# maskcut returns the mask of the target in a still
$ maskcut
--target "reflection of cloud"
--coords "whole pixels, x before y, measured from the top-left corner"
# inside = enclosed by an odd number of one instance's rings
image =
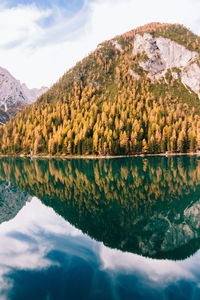
[[[80,271],[90,270],[92,266],[97,264],[96,254],[99,244],[91,240],[79,230],[75,228],[54,212],[52,208],[45,207],[37,198],[33,198],[32,201],[26,204],[13,220],[1,224],[0,229],[0,238],[1,242],[0,255],[0,298],[4,300],[4,294],[8,297],[7,292],[16,289],[18,294],[22,288],[18,281],[26,282],[27,286],[24,286],[24,291],[28,291],[31,280],[37,277],[44,281],[44,289],[48,290],[48,286],[52,279],[53,273],[59,274],[63,277],[63,271],[65,275],[64,281],[74,272],[78,275]],[[52,283],[51,291],[55,290],[58,283],[55,278]],[[66,282],[61,280],[61,286]],[[90,276],[94,276],[92,272]],[[71,284],[68,281],[66,284]]]
[[[1,266],[1,263],[0,266],[0,299],[2,300],[6,299],[5,300],[9,299],[7,297],[7,291],[11,289],[12,287],[12,282],[11,280],[7,278],[6,280],[4,277],[4,275],[9,272],[9,269],[7,267]]]
[[[129,253],[125,253],[118,250],[110,249],[101,244],[99,256],[100,254],[102,265],[102,271],[108,272],[112,281],[114,291],[119,291],[119,285],[124,294],[129,293],[130,297],[126,299],[200,299],[199,285],[200,271],[200,265],[199,261],[200,255],[199,251],[190,259],[183,261],[158,260],[146,258],[141,256]],[[120,298],[121,293],[117,298],[116,299]],[[184,289],[187,285],[187,290]]]
[[[102,244],[100,248],[100,255],[102,263],[102,268],[105,270],[111,270],[117,273],[120,272],[124,272],[128,274],[139,273],[148,278],[149,282],[154,282],[161,283],[164,285],[170,284],[169,283],[185,279],[186,280],[195,280],[195,273],[193,267],[196,266],[196,271],[200,266],[199,264],[193,263],[199,261],[200,254],[198,251],[191,260],[190,258],[184,261],[182,261],[158,260],[146,258],[135,254],[122,252],[118,250],[111,249],[106,247]]]
[[[67,223],[60,217],[54,213],[53,209],[47,208],[37,199],[33,197],[33,200],[24,207],[12,221],[1,224],[0,229],[0,238],[2,247],[0,249],[0,263],[5,265],[8,268],[30,268],[30,269],[47,267],[51,263],[44,257],[53,247],[50,240],[44,239],[44,235],[50,233],[56,235],[61,235],[80,236],[81,232]],[[39,236],[38,232],[44,232]]]
[[[26,204],[13,220],[1,224],[0,229],[0,238],[1,242],[0,253],[0,298],[4,299],[8,290],[16,292],[19,298],[25,292],[37,293],[34,283],[41,287],[41,290],[44,300],[48,292],[50,296],[63,290],[74,293],[78,292],[82,293],[84,291],[86,299],[94,299],[95,295],[99,295],[104,293],[112,299],[119,299],[122,297],[120,293],[129,293],[129,299],[137,298],[141,290],[143,294],[140,299],[147,299],[153,289],[155,289],[157,297],[162,289],[164,290],[174,283],[181,292],[181,281],[184,280],[191,284],[198,281],[199,275],[199,252],[190,259],[180,262],[165,260],[153,260],[129,253],[125,253],[118,250],[109,249],[102,244],[92,240],[79,230],[75,228],[54,212],[52,208],[44,206],[38,199],[34,197],[31,202],[27,202]],[[77,292],[75,287],[76,283],[79,287],[79,291]],[[20,286],[23,281],[24,287]],[[196,288],[194,283],[192,289]]]

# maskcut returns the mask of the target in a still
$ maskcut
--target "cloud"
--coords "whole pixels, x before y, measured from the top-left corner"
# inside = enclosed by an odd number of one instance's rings
[[[50,10],[45,10],[41,11],[34,5],[29,6],[19,6],[12,8],[8,9],[8,8],[1,9],[0,14],[0,37],[1,35],[0,44],[0,48],[1,48],[8,44],[12,43],[16,41],[24,41],[20,45],[26,44],[30,43],[30,40],[37,40],[39,35],[40,37],[44,36],[44,31],[37,23],[40,19],[44,19],[50,15]]]
[[[199,34],[199,19],[200,1],[194,0],[168,0],[170,1],[148,0],[84,0],[82,1],[72,1],[73,5],[64,5],[67,1],[58,1],[50,2],[49,6],[40,6],[36,4],[18,4],[17,6],[7,7],[5,3],[0,5],[0,66],[6,68],[18,79],[28,84],[29,87],[38,87],[42,85],[51,85],[60,78],[66,71],[90,52],[96,48],[97,44],[105,40],[144,24],[154,21],[184,24]]]

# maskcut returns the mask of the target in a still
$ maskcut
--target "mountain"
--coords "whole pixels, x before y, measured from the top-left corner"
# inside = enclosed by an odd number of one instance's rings
[[[32,103],[35,102],[36,99],[43,94],[47,92],[48,88],[43,86],[44,87],[38,88],[29,89],[26,85],[26,84],[23,83],[22,85],[23,91],[26,96],[27,100],[28,98],[28,103]]]
[[[40,89],[28,89],[26,85],[25,84],[21,84],[20,81],[16,80],[7,70],[1,67],[0,68],[0,124],[2,123],[3,124],[7,122],[12,116],[15,116],[18,111],[22,111],[27,104],[31,104],[32,103],[43,93],[47,91],[47,88],[43,87]]]
[[[197,151],[200,147],[200,46],[200,38],[182,25],[172,24],[151,23],[102,43],[90,54],[69,71],[32,105],[28,107],[6,126],[0,128],[0,152],[10,154],[20,153],[25,154],[51,154],[55,155],[82,154],[109,155],[147,153],[182,152]]]

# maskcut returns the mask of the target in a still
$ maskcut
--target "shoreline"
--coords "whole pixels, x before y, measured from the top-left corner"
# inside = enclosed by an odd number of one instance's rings
[[[47,159],[105,159],[124,158],[134,158],[138,157],[140,158],[158,156],[163,156],[167,157],[178,156],[200,156],[200,152],[191,152],[187,153],[166,153],[148,154],[144,154],[124,155],[115,155],[117,156],[109,155],[84,155],[32,155],[18,154],[20,155],[14,154],[0,154],[0,157],[14,157],[36,159],[42,158]]]

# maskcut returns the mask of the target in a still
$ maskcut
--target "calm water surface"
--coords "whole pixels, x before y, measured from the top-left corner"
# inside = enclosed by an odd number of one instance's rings
[[[80,300],[101,299],[160,299],[200,299],[200,157],[161,157],[90,160],[82,159],[61,160],[10,158],[0,158],[0,299],[76,299]]]

